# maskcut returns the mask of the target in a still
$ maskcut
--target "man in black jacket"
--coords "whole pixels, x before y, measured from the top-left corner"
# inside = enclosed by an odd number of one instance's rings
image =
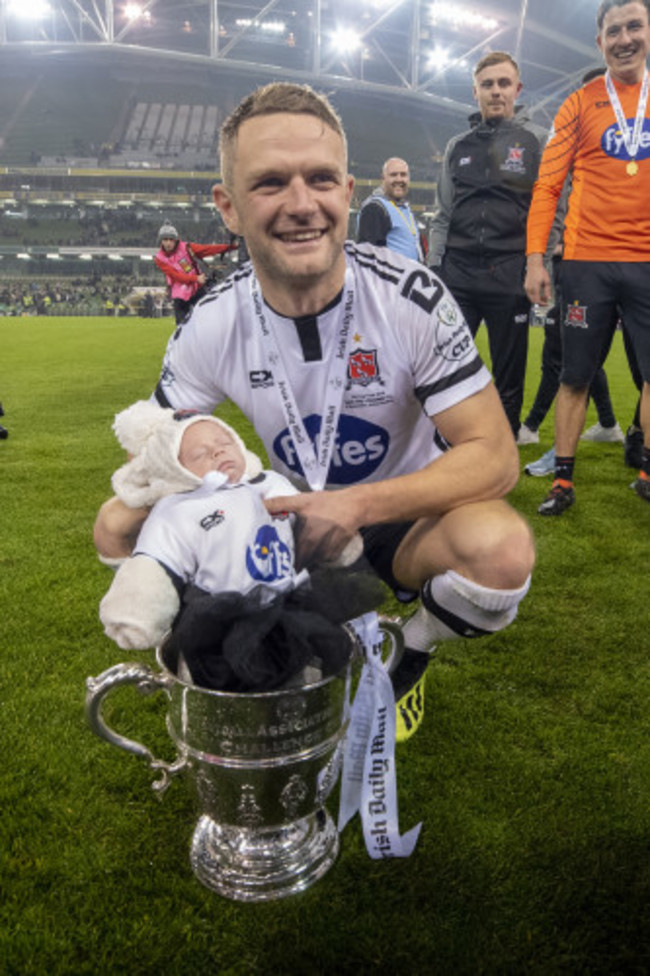
[[[494,379],[515,438],[519,433],[528,344],[530,303],[523,288],[527,215],[546,137],[545,130],[530,122],[523,109],[515,104],[522,87],[518,65],[507,52],[492,52],[480,60],[474,71],[474,95],[480,112],[470,118],[473,127],[448,142],[437,188],[437,212],[431,229],[430,259],[456,299],[474,336],[483,320],[487,326]]]

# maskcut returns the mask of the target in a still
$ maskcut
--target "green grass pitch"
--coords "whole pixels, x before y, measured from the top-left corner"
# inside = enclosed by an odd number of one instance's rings
[[[514,626],[490,639],[442,645],[428,672],[425,726],[397,754],[401,830],[424,821],[413,858],[374,863],[367,856],[358,819],[344,830],[339,860],[324,878],[300,896],[259,906],[230,903],[202,887],[192,876],[187,851],[196,816],[184,784],[176,780],[161,802],[150,791],[151,774],[144,763],[99,741],[86,727],[83,710],[85,678],[129,657],[103,636],[97,606],[110,581],[110,571],[98,562],[92,544],[92,523],[122,456],[110,428],[114,413],[153,389],[172,320],[0,318],[0,395],[10,436],[0,447],[0,975],[108,974],[407,974],[647,974],[650,970],[650,633],[648,553],[650,510],[628,487],[635,473],[624,467],[620,445],[582,443],[576,468],[577,505],[561,519],[541,519],[535,511],[550,482],[522,477],[510,500],[533,524],[539,557],[531,591]],[[174,754],[164,730],[163,697],[142,698],[127,689],[111,698],[110,721],[166,759]],[[617,418],[627,427],[636,398],[617,335],[607,366]],[[532,400],[539,375],[541,330],[532,330],[526,405]],[[522,466],[552,444],[552,418],[546,419],[540,447],[521,448]],[[231,406],[227,416],[253,445],[253,434]]]

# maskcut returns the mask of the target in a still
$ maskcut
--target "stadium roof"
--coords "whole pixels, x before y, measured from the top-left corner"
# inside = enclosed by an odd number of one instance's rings
[[[559,104],[586,70],[601,62],[594,43],[596,0],[563,2],[539,0],[307,0],[140,0],[5,0],[0,5],[0,48],[61,55],[72,46],[108,50],[119,48],[191,62],[215,64],[231,71],[318,83],[322,87],[363,91],[439,106],[443,113],[465,117],[472,110],[471,67],[488,50],[506,49],[520,61],[526,101],[533,116],[542,122],[551,120]]]

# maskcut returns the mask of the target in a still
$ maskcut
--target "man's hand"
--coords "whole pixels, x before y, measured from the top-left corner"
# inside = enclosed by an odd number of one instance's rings
[[[344,550],[355,536],[357,529],[362,523],[353,513],[355,508],[342,490],[328,492],[313,492],[265,499],[265,505],[270,513],[276,515],[286,512],[293,512],[296,516],[294,531],[296,543],[296,561],[298,569],[311,568],[317,564],[333,562],[339,558]]]
[[[526,275],[524,284],[525,290],[530,301],[534,305],[547,306],[550,302],[552,290],[550,276],[543,263],[543,256],[540,254],[531,254],[528,259]]]

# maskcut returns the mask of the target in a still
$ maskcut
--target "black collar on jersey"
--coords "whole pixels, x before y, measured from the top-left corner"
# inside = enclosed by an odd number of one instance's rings
[[[323,357],[317,319],[340,303],[343,293],[343,288],[339,293],[322,309],[318,313],[296,317],[292,319],[296,328],[305,362],[321,361]],[[279,318],[289,318],[276,312]]]

